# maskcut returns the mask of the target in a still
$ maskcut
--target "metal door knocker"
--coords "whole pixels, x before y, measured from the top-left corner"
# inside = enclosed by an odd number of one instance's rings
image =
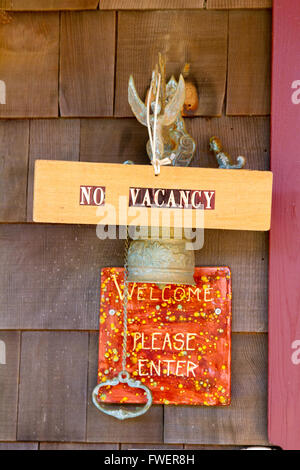
[[[132,379],[127,371],[121,371],[118,376],[111,380],[108,380],[97,385],[94,389],[92,394],[92,398],[93,402],[97,409],[120,420],[124,420],[130,418],[134,418],[144,414],[151,407],[152,403],[152,394],[148,387],[144,386],[140,381]],[[118,405],[117,409],[113,404],[111,405],[105,404],[98,400],[99,391],[102,387],[111,386],[116,386],[121,383],[126,384],[130,387],[144,390],[147,398],[147,402],[142,406],[132,406],[129,408],[123,408]]]

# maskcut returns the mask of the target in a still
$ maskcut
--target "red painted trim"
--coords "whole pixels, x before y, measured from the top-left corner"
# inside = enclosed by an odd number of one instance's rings
[[[300,101],[297,105],[296,88],[292,88],[292,84],[296,85],[296,80],[300,80],[300,0],[275,0],[273,8],[273,70],[272,93],[271,144],[271,169],[274,175],[272,219],[270,238],[269,303],[269,438],[272,444],[278,445],[285,449],[300,449]]]

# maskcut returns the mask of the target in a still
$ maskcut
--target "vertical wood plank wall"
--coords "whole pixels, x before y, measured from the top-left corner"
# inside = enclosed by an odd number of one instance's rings
[[[185,121],[198,144],[193,166],[216,167],[216,163],[208,148],[209,137],[217,134],[233,157],[246,155],[248,169],[269,169],[270,58],[271,42],[271,0],[47,0],[42,8],[39,0],[0,0],[0,84],[4,82],[6,103],[0,103],[0,169],[0,340],[6,345],[6,362],[0,364],[0,449],[104,449],[175,448],[229,449],[249,445],[268,445],[267,427],[268,233],[206,230],[204,248],[196,254],[196,265],[227,265],[231,267],[233,280],[233,341],[232,404],[229,408],[181,407],[155,406],[143,417],[123,423],[100,414],[91,403],[91,391],[96,382],[100,269],[105,266],[121,266],[123,262],[123,242],[116,240],[99,241],[92,226],[32,224],[33,174],[34,163],[37,158],[87,161],[119,162],[130,159],[138,163],[148,163],[145,148],[148,132],[132,116],[127,103],[127,83],[130,72],[134,74],[139,92],[144,96],[157,52],[164,51],[169,59],[168,74],[179,73],[186,61],[191,63],[190,76],[199,90],[199,106],[194,115]]]
[[[299,93],[300,87],[299,63],[300,19],[300,3],[296,0],[291,0],[287,3],[281,0],[274,3],[273,75],[272,98],[272,157],[271,161],[274,177],[272,229],[270,235],[270,269],[269,326],[270,330],[269,347],[269,435],[273,442],[288,450],[300,450],[300,404],[297,398],[300,385],[299,365],[300,339],[299,303],[299,279],[300,275],[299,254],[299,230],[300,222],[299,211],[300,197],[299,193],[300,171],[300,141],[298,132],[300,121]],[[282,154],[286,155],[283,166],[282,162]]]

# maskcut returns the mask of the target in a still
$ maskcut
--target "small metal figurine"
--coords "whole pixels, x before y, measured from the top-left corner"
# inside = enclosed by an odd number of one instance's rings
[[[223,151],[223,147],[221,142],[219,138],[214,136],[210,138],[210,150],[214,152],[215,155],[220,168],[223,169],[239,169],[243,168],[246,162],[245,157],[241,156],[237,156],[237,164],[232,164],[231,156],[227,153]]]
[[[133,77],[130,75],[128,89],[128,100],[132,110],[137,119],[142,125],[147,126],[149,121],[152,130],[154,126],[156,101],[158,104],[158,112],[156,122],[156,132],[154,146],[157,160],[170,159],[170,163],[174,166],[188,166],[193,158],[196,146],[195,142],[187,132],[182,114],[182,112],[185,102],[185,81],[181,74],[177,83],[173,76],[166,84],[165,71],[165,61],[159,53],[159,67],[157,64],[152,74],[151,86],[147,93],[146,104],[141,100],[138,94],[135,86]],[[147,154],[152,162],[153,155],[150,139],[147,144]],[[149,98],[150,106],[153,113],[147,118],[147,102]],[[157,80],[160,74],[160,81]]]

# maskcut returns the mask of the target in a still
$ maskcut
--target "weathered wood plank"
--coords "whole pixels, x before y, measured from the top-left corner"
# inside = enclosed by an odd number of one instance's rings
[[[38,446],[39,446],[38,442],[9,442],[3,443],[5,442],[0,442],[0,451],[5,450],[17,451],[18,450],[38,450]]]
[[[147,128],[143,126],[135,119],[121,119],[109,118],[107,119],[81,119],[80,148],[80,161],[111,163],[122,163],[127,160],[131,160],[135,163],[142,164],[146,164],[150,162],[146,152],[146,143],[149,138]]]
[[[0,222],[24,222],[26,219],[26,203],[27,181],[28,164],[29,138],[29,125],[28,121],[19,121],[2,120],[0,123],[0,171],[1,175],[0,182],[0,191],[1,195],[0,204]]]
[[[224,150],[232,156],[233,161],[236,161],[237,156],[241,155],[245,156],[246,160],[245,168],[253,170],[269,170],[270,162],[270,121],[269,117],[259,117],[255,116],[249,117],[235,117],[223,116],[219,118],[204,119],[200,118],[186,119],[187,127],[190,133],[196,141],[196,154],[190,166],[211,167],[217,167],[218,165],[214,155],[209,149],[209,139],[215,135],[221,139]]]
[[[191,63],[190,77],[195,83],[199,91],[199,106],[194,115],[221,115],[225,91],[227,60],[227,25],[228,13],[224,11],[184,11],[179,14],[175,11],[137,11],[131,12],[121,11],[118,15],[118,35],[116,81],[115,116],[133,116],[128,103],[127,91],[129,75],[133,74],[138,91],[144,100],[146,90],[149,86],[152,71],[157,61],[157,55],[159,51],[166,55],[168,76],[172,74],[178,75],[186,62]]]
[[[16,439],[17,421],[17,411],[18,389],[19,365],[20,341],[20,336],[19,332],[14,332],[0,331],[0,345],[1,349],[0,364],[0,388],[1,392],[0,409],[0,440],[14,441]]]
[[[98,11],[96,12],[70,12],[61,14],[60,69],[60,111],[62,116],[113,116],[114,78],[115,44],[115,12],[108,12]]]
[[[218,450],[241,450],[245,448],[244,446],[231,446],[229,445],[225,446],[219,445],[221,446],[207,445],[206,446],[204,445],[202,446],[194,444],[189,445],[187,443],[184,447],[185,450],[196,450],[200,451],[205,450],[211,451]]]
[[[220,450],[224,451],[229,450],[240,450],[244,447],[240,446],[220,445],[219,446],[213,445],[184,445],[184,449],[187,450],[191,450],[206,451],[204,450],[211,451]]]
[[[0,225],[0,252],[1,280],[0,287],[1,305],[0,328],[15,329],[98,329],[99,317],[100,277],[101,267],[114,265],[123,266],[123,241],[113,240],[99,240],[96,235],[96,227],[69,226],[11,225]]]
[[[8,11],[12,10],[23,11],[40,11],[63,10],[86,10],[97,9],[100,0],[0,0],[0,9]]]
[[[204,236],[204,246],[202,250],[196,251],[196,266],[213,266],[224,265],[230,267],[232,275],[233,309],[232,320],[232,331],[245,332],[250,331],[267,332],[268,299],[267,301],[268,285],[268,234],[262,233],[241,231],[211,230],[206,230]]]
[[[227,106],[226,111],[228,115],[266,115],[270,113],[270,81],[271,39],[271,12],[267,10],[257,11],[240,11],[229,11],[229,38],[228,73],[227,98]]]
[[[66,160],[79,161],[80,120],[74,119],[70,120],[66,119],[45,120],[34,120],[30,121],[30,146],[28,179],[27,202],[27,221],[32,221],[33,203],[33,191],[34,169],[35,160],[42,158],[53,160]]]
[[[218,407],[213,408],[203,407],[185,407],[181,406],[173,407],[164,406],[164,441],[172,443],[200,444],[249,445],[253,444],[260,445],[268,444],[267,430],[267,335],[259,334],[239,335],[235,334],[233,336],[232,353],[232,406],[222,408]]]
[[[114,418],[99,412],[93,404],[91,399],[92,391],[97,383],[98,333],[90,333],[89,361],[88,388],[87,430],[87,441],[117,442],[138,443],[163,443],[163,406],[152,406],[150,410],[145,415],[135,419],[126,420],[121,423]]]
[[[183,449],[183,445],[181,444],[153,444],[121,444],[121,450],[172,450]]]
[[[273,444],[278,445],[287,450],[300,450],[300,403],[299,399],[300,379],[300,324],[299,309],[300,241],[299,235],[300,223],[300,195],[299,191],[300,173],[300,140],[299,136],[300,110],[299,90],[300,84],[299,64],[300,20],[300,3],[296,0],[289,1],[279,0],[274,3],[273,67],[272,84],[272,143],[271,166],[275,176],[276,183],[274,187],[273,200],[272,229],[270,235],[270,267],[269,334],[269,438]]]
[[[88,333],[82,332],[55,332],[22,332],[19,397],[18,430],[18,440],[68,441],[81,441],[85,439],[86,421],[86,399],[88,344]]]
[[[272,8],[273,0],[207,0],[206,8],[209,9],[259,9]]]
[[[0,25],[0,41],[1,45],[0,68],[0,80],[4,81],[6,86],[6,104],[0,104],[0,117],[56,117],[58,113],[58,69],[59,47],[59,13],[9,13]]]
[[[222,141],[225,150],[229,152],[234,159],[239,155],[244,155],[247,161],[245,168],[256,170],[268,170],[270,154],[269,149],[270,129],[270,122],[269,117],[237,117],[221,116],[223,117],[204,119],[200,118],[186,119],[185,123],[189,132],[196,141],[196,151],[191,166],[217,168],[217,162],[213,154],[209,149],[209,138],[216,134]],[[127,118],[113,119],[81,119],[80,148],[80,161],[115,163],[122,163],[128,159],[137,164],[146,164],[150,162],[146,152],[146,143],[148,139],[148,130],[134,119]]]
[[[204,6],[204,0],[144,0],[100,0],[100,9],[111,10],[137,10],[166,9],[168,10],[173,9],[182,9],[186,10],[190,9],[203,8]]]
[[[54,443],[46,442],[40,442],[40,450],[56,450],[60,451],[65,450],[86,450],[84,451],[91,450],[119,450],[119,444],[115,444],[109,443],[110,444],[98,443],[76,443],[58,442]]]

